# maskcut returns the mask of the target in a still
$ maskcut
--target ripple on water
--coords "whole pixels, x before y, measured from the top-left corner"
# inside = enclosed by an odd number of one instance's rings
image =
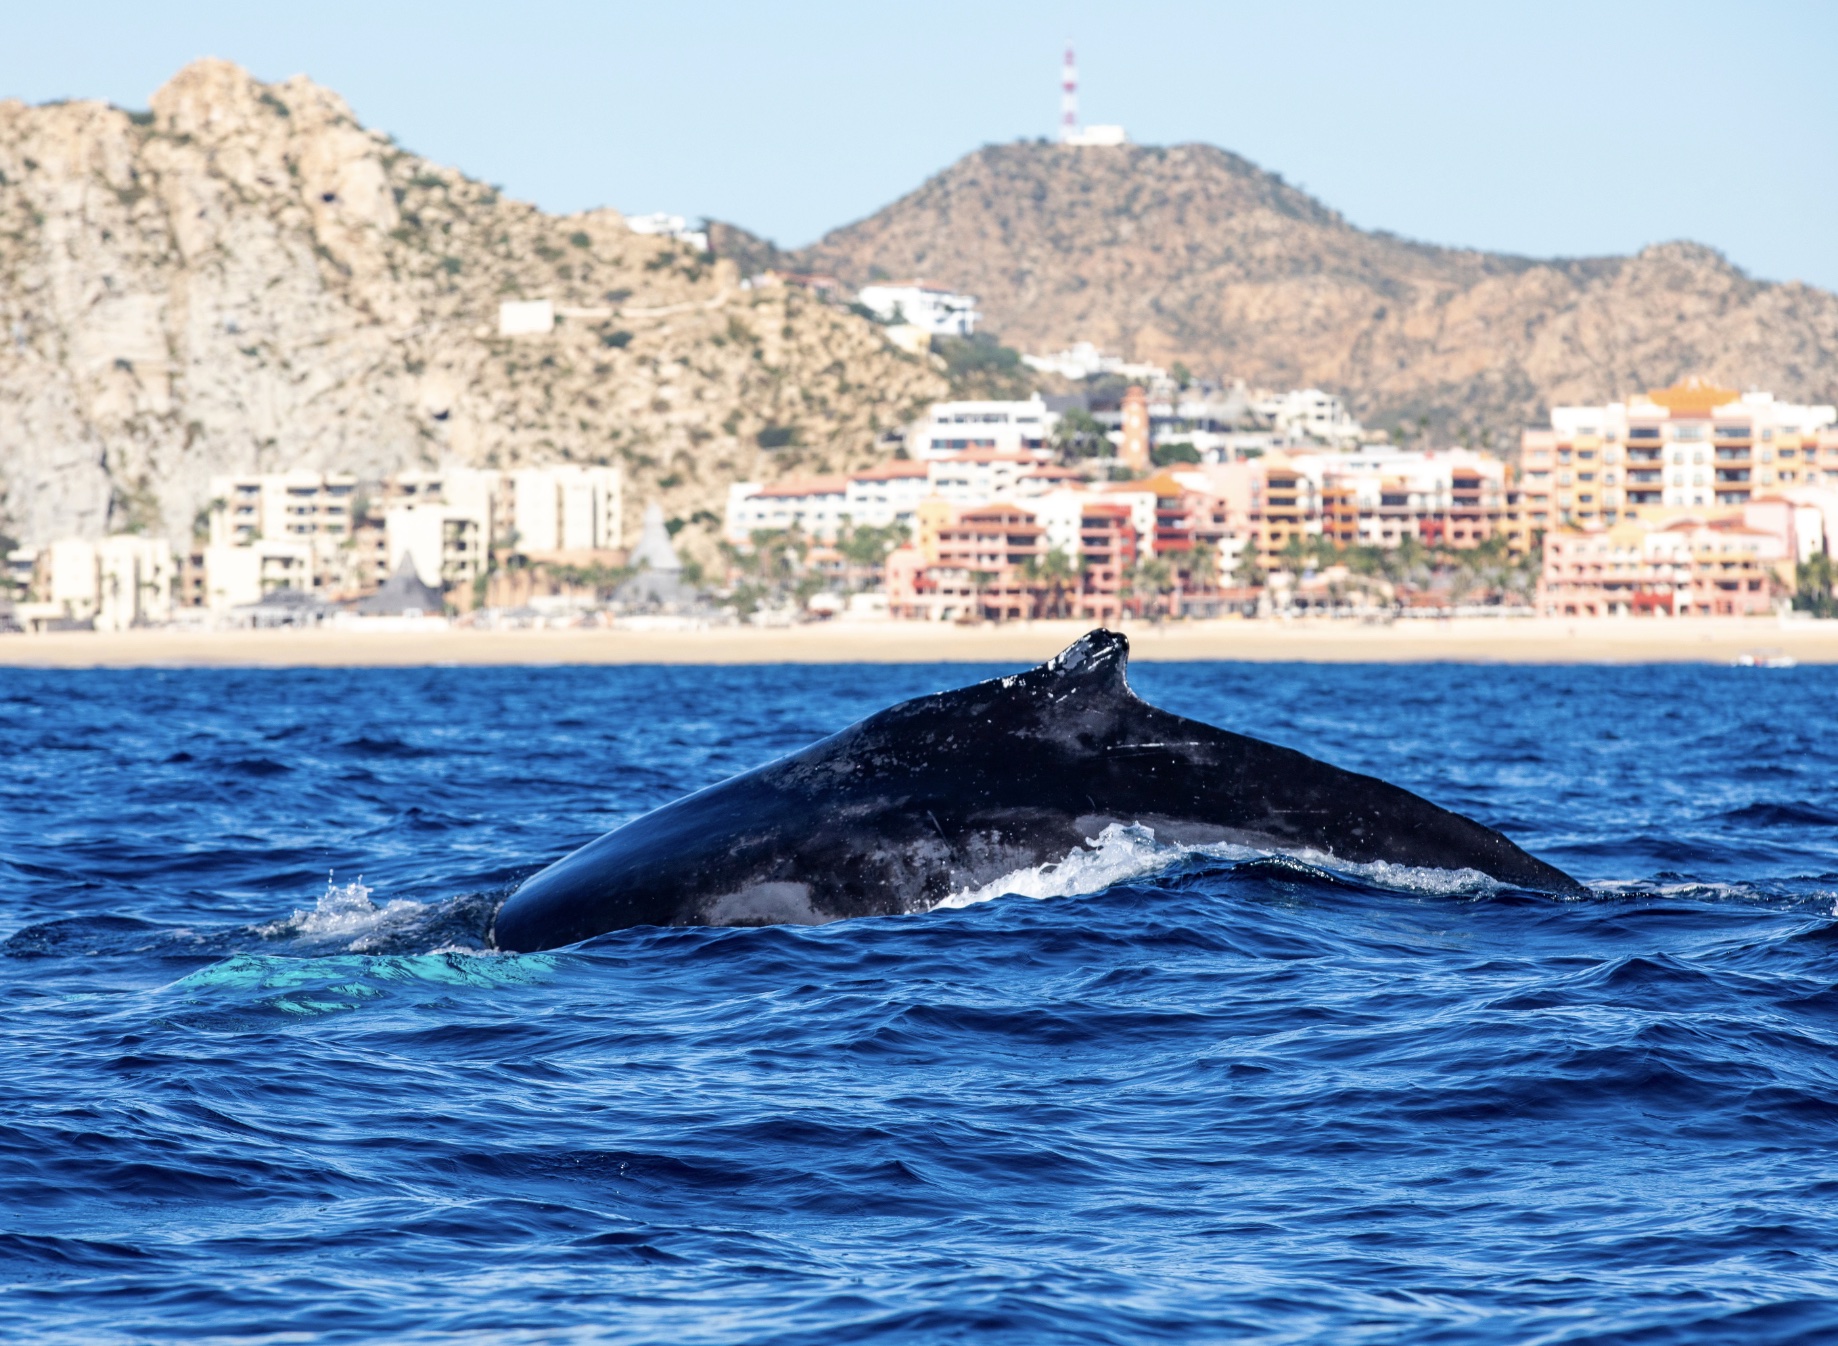
[[[1,1334],[42,1341],[245,1339],[884,1341],[1809,1342],[1838,1336],[1838,1182],[1826,1161],[1838,1106],[1837,742],[1779,711],[1829,700],[1838,673],[1788,669],[1759,697],[1753,670],[1282,667],[1141,665],[1132,680],[1159,704],[1285,742],[1466,808],[1592,884],[1561,902],[1459,875],[1165,845],[1149,828],[1115,827],[1083,851],[915,915],[808,928],[623,931],[546,955],[497,955],[486,938],[495,904],[532,868],[623,820],[896,700],[965,679],[951,667],[0,673],[0,707],[20,722],[0,795],[15,823],[1,846],[0,1002],[14,1050],[0,1054]]]

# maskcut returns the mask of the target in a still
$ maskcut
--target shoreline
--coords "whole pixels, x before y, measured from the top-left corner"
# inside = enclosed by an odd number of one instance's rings
[[[793,628],[718,627],[699,630],[352,630],[347,628],[206,632],[153,629],[113,633],[65,632],[0,635],[0,668],[259,667],[366,667],[534,665],[851,663],[936,662],[1038,663],[1090,629],[1084,622],[1041,621],[968,627],[913,623],[815,625]],[[1585,619],[1547,618],[1410,620],[1380,626],[1323,619],[1123,624],[1136,661],[1213,660],[1261,662],[1446,662],[1536,664],[1694,662],[1730,665],[1743,653],[1774,651],[1806,664],[1838,664],[1838,622],[1767,618]]]

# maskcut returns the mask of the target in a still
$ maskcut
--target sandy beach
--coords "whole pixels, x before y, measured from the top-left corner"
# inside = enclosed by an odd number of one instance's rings
[[[101,667],[515,665],[662,663],[1034,662],[1049,656],[1083,632],[1080,622],[1037,622],[972,628],[911,623],[815,625],[788,629],[729,627],[687,631],[513,630],[358,631],[339,629],[203,632],[153,629],[118,633],[71,632],[0,636],[0,666],[62,668]],[[1126,626],[1135,659],[1343,662],[1437,661],[1527,663],[1734,662],[1740,654],[1763,651],[1785,654],[1802,663],[1838,663],[1838,621],[1697,618],[1669,620],[1466,619],[1401,621],[1382,626],[1339,621],[1215,621]]]

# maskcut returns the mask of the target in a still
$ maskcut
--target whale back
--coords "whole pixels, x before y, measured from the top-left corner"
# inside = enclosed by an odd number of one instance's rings
[[[551,947],[629,925],[802,923],[926,910],[954,892],[984,887],[1022,869],[1061,860],[1116,823],[1145,825],[1166,841],[1310,852],[1329,859],[1476,870],[1505,882],[1566,892],[1575,882],[1490,829],[1379,779],[1342,770],[1288,749],[1161,711],[1138,698],[1127,683],[1127,638],[1100,629],[1035,669],[892,706],[804,750],[671,803],[589,844],[528,880],[500,910],[496,938],[507,948]]]

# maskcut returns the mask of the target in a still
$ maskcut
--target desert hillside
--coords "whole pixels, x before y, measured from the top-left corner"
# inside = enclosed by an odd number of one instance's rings
[[[624,463],[631,514],[655,497],[677,518],[720,509],[727,481],[865,461],[877,429],[903,420],[944,385],[929,367],[889,348],[873,325],[784,289],[742,290],[736,269],[671,240],[631,234],[613,211],[556,219],[359,126],[341,98],[303,78],[265,86],[225,61],[188,66],[139,114],[88,101],[36,107],[0,101],[0,533],[33,542],[131,527],[188,537],[214,472],[346,467],[367,474],[440,461],[503,466],[557,460]],[[496,334],[501,299],[542,298],[596,313],[564,319],[552,335],[504,340]]]
[[[1018,142],[979,149],[864,221],[836,230],[788,260],[859,284],[876,275],[919,276],[979,294],[988,325],[1022,350],[1050,352],[1082,338],[1118,354],[1279,387],[1313,383],[1343,393],[1371,424],[1425,417],[1459,434],[1463,427],[1515,442],[1517,428],[1555,403],[1601,400],[1698,372],[1735,387],[1761,386],[1793,399],[1838,400],[1838,296],[1807,285],[1755,282],[1707,247],[1665,243],[1628,258],[1547,261],[1428,246],[1361,229],[1274,175],[1213,146],[1082,148]]]

